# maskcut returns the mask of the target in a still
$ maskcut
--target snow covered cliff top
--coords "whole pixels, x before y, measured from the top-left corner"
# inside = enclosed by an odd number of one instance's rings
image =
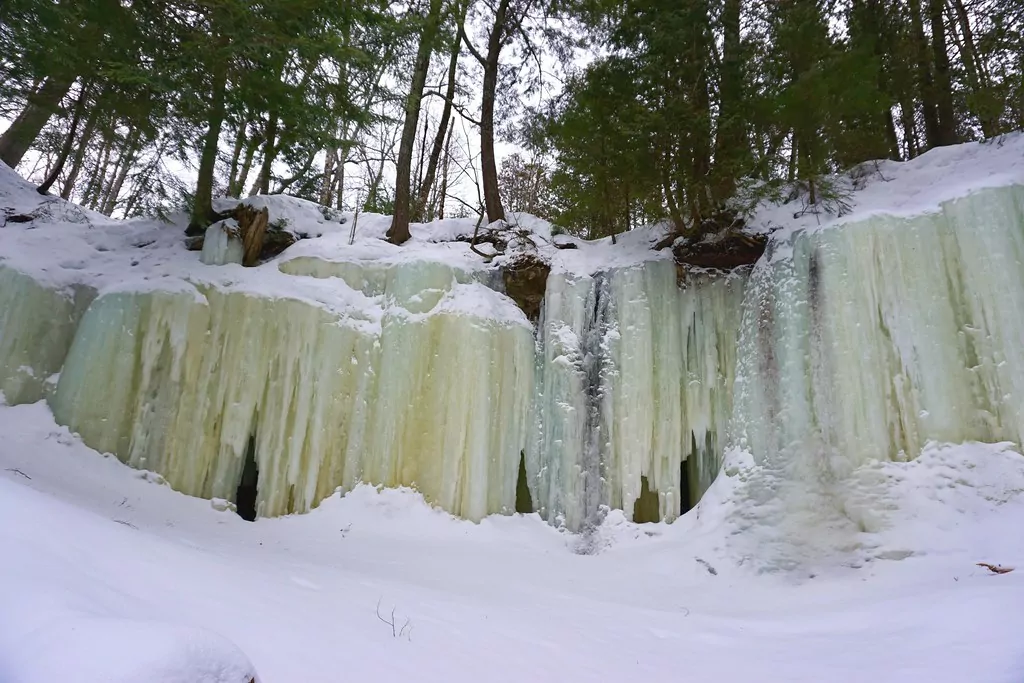
[[[367,307],[362,293],[316,278],[282,274],[281,262],[304,257],[330,262],[371,263],[384,267],[411,261],[440,263],[467,273],[483,274],[511,256],[498,256],[490,263],[469,249],[466,239],[474,233],[475,219],[448,219],[412,226],[412,240],[399,248],[383,240],[391,219],[385,215],[340,213],[301,199],[284,196],[258,196],[243,200],[247,204],[268,210],[272,221],[304,238],[276,258],[256,268],[202,265],[197,252],[186,251],[183,240],[184,215],[176,216],[168,222],[152,219],[115,220],[54,197],[43,197],[8,167],[0,165],[0,239],[0,263],[10,265],[51,287],[85,285],[97,290],[176,287],[182,281],[306,300],[338,312]],[[831,204],[832,211],[808,209],[805,193],[794,192],[783,203],[762,199],[747,222],[749,231],[774,233],[773,240],[785,240],[795,232],[844,224],[880,213],[907,215],[936,210],[941,203],[987,187],[1024,184],[1024,134],[1017,133],[991,141],[935,149],[909,162],[871,161],[832,179],[831,185],[840,202]],[[590,242],[563,235],[553,238],[551,224],[527,214],[511,214],[508,222],[529,234],[533,249],[552,264],[553,270],[583,274],[672,256],[669,250],[653,251],[652,247],[666,235],[666,225],[649,226],[610,238]],[[219,200],[217,208],[229,209],[234,200]],[[575,246],[570,249],[556,249],[554,241]],[[357,221],[354,239],[350,245],[353,219]],[[26,222],[12,222],[12,217],[33,218]]]

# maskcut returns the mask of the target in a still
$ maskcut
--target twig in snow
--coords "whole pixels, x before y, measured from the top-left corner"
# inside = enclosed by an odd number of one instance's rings
[[[137,529],[139,528],[130,522],[125,520],[116,519],[112,521],[114,521],[119,524],[126,526],[133,529]]]
[[[353,246],[356,235],[357,227],[361,205],[362,207],[362,202],[360,198],[360,195],[357,191],[355,209],[348,244]]]
[[[694,558],[698,563],[704,566],[711,575],[717,575],[717,570],[708,562],[700,558]]]
[[[23,472],[19,469],[15,468],[7,468],[6,471],[19,475],[29,480],[33,479],[28,475]]]
[[[980,562],[975,565],[987,568],[987,569],[993,573],[998,574],[1005,574],[1014,571],[1015,567],[1007,567],[1000,565],[996,565]]]
[[[399,629],[396,624],[395,613],[397,608],[393,608],[390,615],[390,620],[383,617],[380,612],[381,597],[378,601],[376,608],[376,616],[382,622],[391,627],[393,638],[406,637],[411,643],[411,619],[407,618],[403,626]]]

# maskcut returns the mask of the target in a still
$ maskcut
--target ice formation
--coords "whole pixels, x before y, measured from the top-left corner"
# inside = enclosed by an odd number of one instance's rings
[[[808,478],[840,476],[870,460],[899,460],[916,457],[926,442],[1009,441],[1021,444],[1024,422],[1024,186],[984,190],[943,204],[940,212],[908,217],[878,215],[844,227],[797,234],[789,246],[755,270],[745,299],[731,432],[732,442],[752,452],[759,461],[777,468],[803,468]]]
[[[723,453],[732,449],[766,473],[757,495],[778,498],[798,489],[808,514],[820,514],[822,500],[842,515],[843,496],[828,489],[868,462],[915,459],[928,442],[1022,442],[1024,424],[1024,186],[1012,185],[969,193],[930,212],[864,215],[841,226],[810,229],[775,237],[765,258],[753,269],[724,274],[690,270],[681,275],[667,253],[651,252],[647,233],[623,237],[619,245],[579,243],[578,255],[551,249],[552,265],[537,331],[501,290],[501,273],[452,242],[393,248],[371,238],[354,246],[342,229],[296,246],[288,257],[253,269],[209,268],[184,260],[179,238],[137,234],[121,223],[130,254],[113,277],[81,276],[82,286],[52,286],[47,278],[0,265],[0,388],[9,404],[49,398],[54,414],[93,447],[163,476],[175,489],[198,496],[233,500],[246,466],[258,471],[257,514],[271,516],[308,510],[339,487],[347,491],[359,482],[416,488],[444,510],[471,519],[515,510],[521,461],[534,510],[551,522],[576,530],[597,522],[605,505],[645,519],[673,520],[699,500],[722,468]],[[65,285],[96,260],[104,265],[118,232],[79,231],[90,256],[61,267]],[[217,225],[206,236],[204,263],[237,262],[238,243]],[[15,234],[20,247],[46,250],[36,231]],[[144,285],[115,283],[128,272]],[[365,223],[386,230],[386,219]]]
[[[94,293],[89,287],[72,287],[61,289],[46,286],[13,268],[0,265],[0,392],[10,404],[35,402],[45,395],[49,378],[60,371],[81,315]]]
[[[258,514],[265,517],[308,510],[339,487],[350,488],[359,482],[417,488],[429,501],[470,520],[514,508],[516,470],[524,443],[532,380],[532,337],[526,320],[500,295],[477,284],[459,284],[449,277],[446,289],[431,301],[413,293],[428,290],[428,282],[404,282],[413,272],[396,275],[395,281],[404,285],[376,320],[337,315],[307,302],[183,284],[178,290],[103,293],[87,311],[69,354],[52,404],[55,416],[98,450],[111,452],[134,467],[159,472],[176,489],[200,497],[233,499],[248,453],[254,454],[259,473]],[[418,305],[415,313],[398,304],[411,300]]]
[[[211,224],[206,230],[200,258],[201,262],[208,265],[224,265],[230,263],[241,264],[243,260],[244,248],[241,240],[238,236],[238,224],[233,218]]]
[[[534,409],[534,433],[526,458],[532,496],[541,514],[574,530],[596,522],[601,505],[622,509],[630,516],[641,491],[643,477],[658,497],[659,518],[669,520],[684,512],[684,501],[697,500],[720,469],[720,442],[730,413],[737,330],[745,275],[692,274],[683,288],[678,287],[676,265],[668,259],[631,267],[614,269],[586,277],[554,272],[549,278],[538,338],[537,392]],[[683,462],[688,466],[688,490],[684,491]]]

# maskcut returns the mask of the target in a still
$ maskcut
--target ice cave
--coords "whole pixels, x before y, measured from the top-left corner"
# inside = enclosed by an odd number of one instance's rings
[[[757,264],[725,271],[680,266],[668,252],[649,249],[633,260],[591,256],[552,260],[538,321],[531,321],[503,291],[501,265],[444,258],[437,250],[389,259],[358,252],[295,249],[256,269],[261,285],[245,277],[227,232],[211,236],[202,263],[185,273],[125,283],[53,281],[21,271],[12,259],[0,264],[0,389],[11,404],[48,400],[55,417],[92,448],[159,475],[178,492],[232,501],[248,519],[306,512],[330,495],[362,483],[415,488],[433,505],[474,522],[494,513],[536,512],[550,523],[576,531],[597,523],[608,508],[640,521],[672,521],[696,504],[722,470],[728,452],[747,452],[765,469],[808,487],[823,486],[870,460],[913,460],[928,441],[1022,441],[1024,414],[1024,185],[974,190],[923,212],[878,212],[837,225],[781,230]]]

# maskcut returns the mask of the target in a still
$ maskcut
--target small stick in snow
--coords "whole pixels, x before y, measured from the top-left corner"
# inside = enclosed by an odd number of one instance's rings
[[[395,616],[396,608],[393,608],[389,620],[383,617],[380,612],[381,597],[378,601],[376,609],[376,617],[382,622],[390,626],[392,630],[392,634],[394,638],[405,637],[411,642],[411,618],[407,618],[400,630],[398,629]]]
[[[1015,567],[1007,567],[1000,565],[993,565],[988,563],[980,562],[976,565],[978,566],[985,567],[990,571],[996,574],[1005,574],[1014,571]]]
[[[15,468],[7,468],[6,471],[19,475],[29,480],[33,479],[28,475],[23,472],[19,469]]]

